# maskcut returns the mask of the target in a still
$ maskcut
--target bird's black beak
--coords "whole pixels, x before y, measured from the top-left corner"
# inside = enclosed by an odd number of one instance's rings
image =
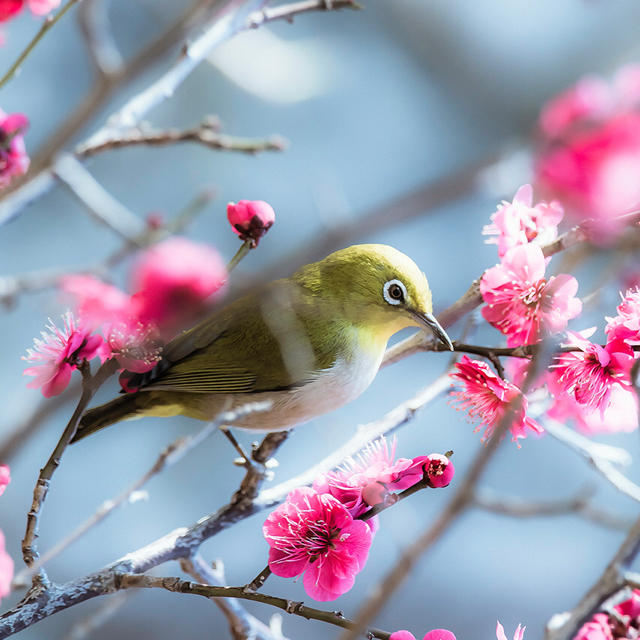
[[[449,350],[453,351],[454,349],[452,342],[445,331],[439,323],[434,315],[430,313],[427,313],[423,315],[419,314],[418,316],[423,324],[431,330],[435,335]]]

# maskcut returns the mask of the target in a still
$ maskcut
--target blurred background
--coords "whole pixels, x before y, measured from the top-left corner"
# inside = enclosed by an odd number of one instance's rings
[[[542,103],[586,73],[610,74],[620,65],[640,59],[637,32],[640,8],[635,0],[444,1],[366,0],[364,10],[303,15],[291,25],[274,23],[234,38],[201,65],[175,94],[147,116],[154,126],[190,127],[210,113],[219,116],[225,133],[246,136],[283,135],[290,143],[288,150],[251,156],[215,151],[191,144],[111,151],[89,161],[90,172],[116,197],[142,218],[154,211],[170,219],[206,188],[218,194],[184,235],[214,245],[228,261],[239,246],[226,221],[226,202],[261,198],[274,206],[278,221],[257,249],[239,266],[238,277],[249,277],[328,230],[362,216],[360,240],[390,243],[414,258],[429,276],[437,310],[456,300],[483,270],[497,261],[495,246],[486,246],[480,233],[497,203],[530,179],[525,150]],[[527,640],[539,639],[548,617],[573,606],[604,568],[625,534],[572,515],[518,520],[473,509],[414,569],[408,582],[378,615],[375,626],[389,630],[410,629],[418,637],[436,626],[453,630],[459,639],[493,638],[498,617],[510,635],[519,621],[527,625]],[[242,477],[229,444],[218,433],[181,462],[150,482],[148,499],[124,507],[48,566],[51,578],[61,582],[86,574],[179,526],[188,525],[226,502]],[[42,513],[40,549],[47,549],[143,473],[166,444],[201,427],[192,420],[144,419],[103,432],[68,450]],[[48,267],[80,269],[119,248],[121,240],[96,223],[63,187],[57,187],[0,230],[0,275],[13,275]],[[91,69],[73,15],[68,15],[45,38],[24,65],[21,75],[1,90],[0,107],[7,112],[24,112],[32,122],[25,143],[32,154],[91,87]],[[500,495],[535,500],[569,497],[588,484],[596,490],[595,503],[624,518],[636,517],[638,505],[616,493],[576,455],[550,437],[523,440],[521,449],[505,441],[481,485]],[[358,425],[374,420],[414,394],[447,366],[446,354],[420,354],[382,371],[370,389],[353,404],[296,430],[278,454],[275,483],[304,470],[349,437]],[[20,295],[10,308],[0,308],[0,442],[42,399],[39,391],[27,389],[20,359],[48,320],[66,309],[54,292]],[[224,618],[209,601],[154,590],[132,594],[119,613],[89,637],[112,638],[230,637]],[[368,563],[352,590],[333,605],[350,616],[404,548],[431,523],[453,492],[425,491],[384,514]],[[0,501],[0,525],[18,570],[25,517],[39,468],[48,457],[71,411],[68,405],[52,414],[42,429],[9,460],[13,481]],[[452,448],[459,481],[482,444],[472,425],[442,397],[398,433],[398,454],[409,457]],[[372,235],[367,228],[367,212],[402,196],[470,165],[497,157],[503,161],[471,184],[453,185],[444,204],[408,221],[394,222]],[[244,584],[265,565],[267,546],[261,534],[264,512],[207,541],[201,550],[207,559],[223,558],[229,584]],[[179,11],[172,0],[112,0],[109,13],[116,39],[125,56],[159,32]],[[51,617],[21,634],[24,639],[64,638],[73,624],[102,605],[98,599]],[[6,43],[0,50],[0,68],[5,69],[37,29],[37,21],[26,13],[4,26]],[[325,639],[340,633],[323,624],[286,616],[283,632],[288,638]],[[601,307],[577,320],[577,329],[601,324],[603,314],[613,315],[618,286],[613,284]],[[265,591],[310,603],[300,583],[272,577]],[[95,123],[159,74],[160,65],[117,97]],[[635,460],[639,455],[637,433],[598,439],[628,448]],[[487,326],[473,340],[498,345],[500,336]],[[603,265],[579,273],[582,294]],[[264,621],[273,613],[268,607],[248,604],[247,608]],[[112,274],[115,282],[125,287],[129,262]],[[179,575],[177,564],[159,568],[158,575]],[[105,400],[117,390],[115,381],[100,393]],[[1,603],[3,611],[20,597],[16,592]],[[238,435],[247,446],[255,438],[242,432]],[[627,473],[639,481],[638,464]]]

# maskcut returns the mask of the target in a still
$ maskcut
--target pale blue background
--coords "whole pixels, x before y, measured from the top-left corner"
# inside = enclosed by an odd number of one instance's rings
[[[275,207],[279,220],[259,249],[241,265],[249,275],[322,230],[325,219],[350,213],[355,216],[467,163],[526,140],[541,103],[585,72],[609,73],[620,64],[637,59],[638,3],[632,0],[603,1],[397,0],[388,3],[366,0],[366,11],[304,16],[269,29],[280,38],[314,50],[314,63],[327,82],[323,93],[303,102],[282,104],[265,101],[240,88],[211,66],[202,65],[176,94],[148,117],[156,125],[191,126],[207,113],[218,113],[228,133],[243,135],[284,134],[292,143],[288,152],[251,157],[219,153],[195,146],[126,150],[103,155],[89,164],[96,178],[139,215],[160,210],[171,216],[206,185],[219,188],[219,198],[188,232],[191,238],[213,243],[228,259],[238,246],[225,221],[224,202],[246,198],[265,199]],[[574,604],[603,568],[623,536],[572,516],[516,521],[477,511],[467,513],[413,572],[408,582],[379,615],[375,625],[391,630],[408,627],[419,637],[433,627],[451,628],[460,639],[492,639],[497,617],[511,634],[518,621],[527,625],[527,640],[536,640],[549,616]],[[51,577],[61,581],[89,572],[176,527],[190,523],[224,503],[241,478],[228,445],[218,435],[149,485],[150,500],[124,508],[50,565]],[[108,431],[69,450],[55,479],[42,519],[41,549],[46,549],[147,469],[165,443],[200,426],[186,419],[145,420]],[[495,248],[484,245],[479,231],[501,197],[512,196],[494,183],[494,192],[485,189],[415,221],[361,239],[391,243],[412,256],[429,274],[437,309],[456,299],[482,270],[495,262]],[[81,267],[119,246],[116,238],[90,220],[74,199],[59,187],[0,231],[0,273],[13,274],[51,265]],[[24,66],[23,74],[0,92],[0,106],[7,112],[24,111],[32,121],[26,145],[35,150],[90,86],[90,69],[73,17],[68,15],[42,43]],[[520,450],[506,442],[482,483],[495,491],[532,500],[568,496],[587,483],[598,486],[597,502],[628,518],[637,514],[637,506],[608,488],[581,460],[550,438],[526,440]],[[278,481],[300,471],[351,434],[357,424],[374,419],[411,395],[441,371],[447,355],[420,355],[384,371],[360,400],[297,431],[279,455]],[[155,591],[135,594],[116,617],[90,637],[132,639],[229,636],[223,618],[208,601]],[[50,293],[23,296],[12,311],[0,311],[0,380],[3,390],[0,438],[41,398],[25,386],[20,359],[49,316],[64,310]],[[350,615],[408,543],[432,523],[451,491],[422,493],[383,516],[370,561],[351,592],[334,605]],[[460,479],[481,445],[471,426],[441,398],[399,434],[399,451],[406,456],[453,449]],[[62,429],[66,413],[60,412],[12,461],[13,482],[0,502],[0,524],[16,562],[33,482]],[[202,548],[207,559],[225,558],[230,584],[244,583],[264,566],[267,546],[260,533],[262,514],[216,537]],[[118,40],[126,53],[152,35],[175,9],[172,0],[118,1],[111,7]],[[22,632],[23,639],[63,638],[73,622],[101,606],[96,599]],[[0,51],[0,68],[4,69],[38,25],[26,14],[5,27],[7,42]],[[332,627],[287,617],[283,629],[290,638],[323,639],[338,635]],[[300,585],[273,577],[265,590],[309,602]],[[638,457],[637,434],[603,440],[622,444]],[[487,329],[476,340],[498,341],[498,335]],[[177,565],[159,568],[160,575],[178,575]],[[580,328],[602,321],[601,314],[580,321]],[[266,607],[249,608],[265,620],[272,612]]]

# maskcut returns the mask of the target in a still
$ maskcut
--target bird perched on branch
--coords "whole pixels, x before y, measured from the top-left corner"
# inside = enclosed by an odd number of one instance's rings
[[[269,401],[269,410],[248,414],[234,422],[234,426],[265,431],[284,430],[337,408],[359,396],[369,385],[377,373],[390,337],[403,328],[413,326],[428,328],[452,350],[451,341],[432,313],[431,294],[426,277],[412,260],[398,250],[386,245],[364,244],[337,251],[322,260],[304,266],[289,278],[272,282],[259,291],[237,300],[168,343],[157,366],[150,373],[133,375],[127,385],[137,389],[89,411],[83,416],[73,442],[119,421],[145,416],[167,416],[182,415],[202,420],[210,420],[223,412],[241,408],[249,403]]]

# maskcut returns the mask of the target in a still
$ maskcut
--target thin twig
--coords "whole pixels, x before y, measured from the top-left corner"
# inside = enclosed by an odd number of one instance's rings
[[[317,620],[346,629],[354,629],[354,623],[337,612],[317,609],[305,606],[302,602],[293,601],[278,597],[250,591],[245,591],[243,587],[224,587],[205,585],[170,577],[154,577],[147,575],[125,574],[117,577],[116,588],[124,589],[133,588],[161,588],[172,592],[199,595],[207,598],[218,597],[243,599],[263,603],[281,609],[287,613],[309,619]],[[370,637],[389,640],[391,633],[373,628],[365,630],[364,635],[370,634]]]
[[[315,11],[324,11],[337,10],[345,8],[357,10],[363,8],[354,0],[304,0],[297,2],[293,2],[273,7],[268,7],[252,13],[247,20],[246,28],[256,28],[266,23],[281,20],[292,22],[295,16],[303,13]]]
[[[123,60],[112,37],[105,5],[103,0],[84,0],[78,10],[78,22],[92,62],[97,73],[102,76],[108,76],[121,70],[123,64]]]

